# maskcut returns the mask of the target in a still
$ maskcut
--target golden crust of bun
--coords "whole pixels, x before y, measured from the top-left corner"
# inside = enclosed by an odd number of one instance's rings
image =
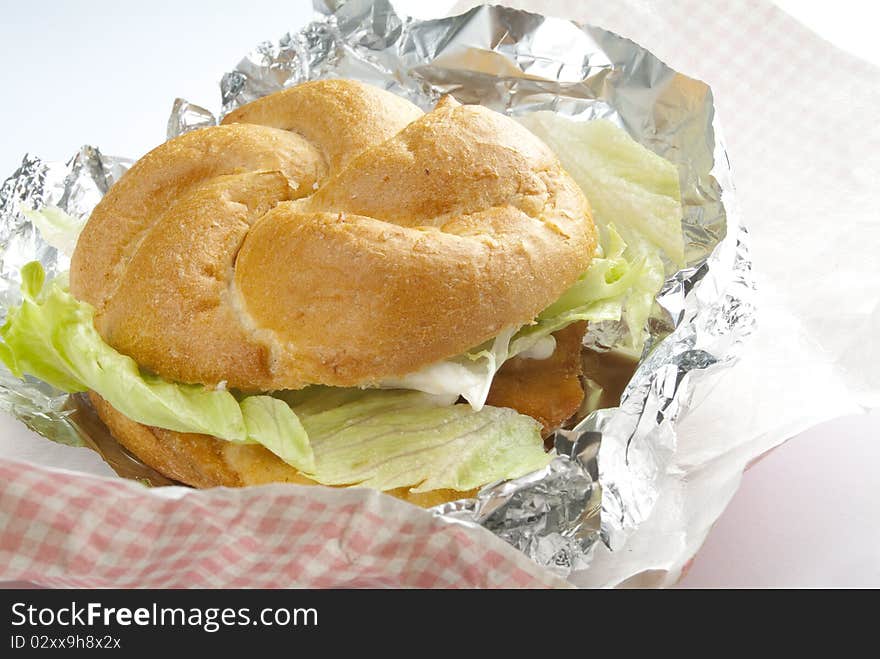
[[[72,259],[70,281],[73,294],[96,307],[96,328],[108,343],[149,370],[177,382],[227,385],[246,390],[298,389],[311,383],[351,387],[405,374],[478,345],[508,326],[525,324],[561,294],[587,266],[595,246],[595,232],[586,199],[549,149],[518,123],[498,113],[446,99],[427,115],[400,97],[355,81],[332,80],[307,83],[258,100],[228,115],[223,126],[202,129],[166,142],[136,163],[111,189],[89,218]]]
[[[118,411],[97,394],[90,392],[89,397],[99,416],[120,444],[144,463],[167,477],[193,487],[202,488],[217,486],[238,487],[279,482],[306,485],[318,485],[314,481],[302,475],[295,469],[261,446],[236,444],[206,435],[183,433],[148,426],[135,422]],[[464,498],[474,497],[476,491],[435,490],[423,493],[412,493],[406,488],[397,488],[386,493],[425,508]]]

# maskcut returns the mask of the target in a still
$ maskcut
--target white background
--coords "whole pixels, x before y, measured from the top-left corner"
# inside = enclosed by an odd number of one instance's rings
[[[173,100],[177,95],[215,110],[219,107],[218,79],[257,43],[301,26],[312,14],[308,0],[250,0],[246,2],[191,0],[141,3],[99,0],[57,3],[40,3],[0,0],[0,95],[0,123],[4,128],[0,151],[0,179],[13,171],[27,151],[47,159],[65,160],[83,143],[99,145],[106,154],[139,156],[164,139],[165,123]],[[746,474],[741,489],[713,531],[682,586],[880,586],[880,480],[874,475],[880,460],[880,413],[831,421],[800,435],[762,460]],[[784,0],[777,3],[826,38],[853,53],[880,64],[877,29],[879,14],[872,3],[842,0],[833,3]],[[0,417],[0,432],[5,440],[34,442],[35,450],[44,451],[42,441],[10,417]],[[442,14],[453,2],[398,2],[413,15]],[[58,446],[60,460],[67,451]]]

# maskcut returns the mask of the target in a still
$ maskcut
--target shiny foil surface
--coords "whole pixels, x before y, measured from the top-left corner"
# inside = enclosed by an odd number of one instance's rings
[[[86,218],[114,182],[125,172],[132,162],[128,159],[104,156],[96,147],[84,146],[67,163],[47,162],[30,155],[24,156],[22,164],[0,187],[0,322],[5,322],[8,309],[20,302],[20,270],[26,263],[36,260],[42,262],[48,280],[69,269],[69,257],[48,244],[36,228],[25,216],[21,209],[36,209],[48,205],[56,206],[76,218]],[[52,440],[71,445],[88,444],[74,418],[74,410],[68,395],[35,378],[27,377],[24,382],[13,375],[0,364],[0,409],[15,416],[36,432]]]
[[[484,526],[540,563],[563,575],[586,568],[596,541],[619,550],[632,530],[650,514],[658,495],[657,483],[676,447],[675,421],[685,413],[695,391],[736,358],[755,321],[754,288],[746,232],[737,213],[730,169],[708,85],[675,72],[634,42],[602,29],[497,6],[481,6],[459,16],[419,21],[397,15],[387,0],[315,3],[321,16],[298,32],[260,45],[221,79],[221,115],[252,100],[303,81],[331,77],[357,78],[404,96],[427,111],[447,92],[463,103],[478,103],[513,116],[546,109],[579,120],[609,118],[649,149],[676,164],[680,174],[687,267],[679,271],[670,268],[649,322],[650,338],[618,408],[598,410],[553,437],[557,458],[545,469],[515,480],[485,487],[476,498],[452,502],[435,510],[451,522]],[[86,146],[66,165],[42,162],[29,156],[0,189],[0,304],[5,309],[16,301],[20,265],[37,258],[50,276],[67,268],[67,259],[45,244],[18,208],[52,203],[77,216],[86,216],[125,167],[126,161],[108,158]],[[83,426],[71,421],[71,406],[64,395],[34,380],[23,384],[4,371],[0,375],[0,405],[40,433],[54,440],[76,443]],[[168,138],[218,122],[209,110],[178,98],[168,123]],[[584,342],[587,349],[612,350],[626,331],[615,323],[593,324]]]

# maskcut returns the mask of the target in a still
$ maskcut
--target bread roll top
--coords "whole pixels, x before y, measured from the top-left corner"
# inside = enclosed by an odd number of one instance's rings
[[[228,114],[223,125],[195,131],[164,143],[135,164],[95,208],[79,240],[71,265],[71,292],[96,308],[95,326],[108,343],[146,368],[173,381],[213,385],[220,382],[247,391],[301,388],[311,384],[342,386],[366,385],[406,374],[480,344],[507,327],[527,324],[587,269],[597,237],[586,199],[546,145],[510,118],[478,106],[463,106],[448,97],[428,114],[393,94],[351,80],[309,82],[261,99]]]

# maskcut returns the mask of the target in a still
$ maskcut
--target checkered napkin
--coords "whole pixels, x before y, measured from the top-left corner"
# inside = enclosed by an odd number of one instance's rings
[[[135,482],[71,473],[0,459],[0,581],[25,581],[52,587],[143,587],[148,588],[279,587],[536,588],[568,585],[486,531],[444,521],[427,512],[372,490],[272,485],[240,489],[192,490],[180,487],[149,489]]]

